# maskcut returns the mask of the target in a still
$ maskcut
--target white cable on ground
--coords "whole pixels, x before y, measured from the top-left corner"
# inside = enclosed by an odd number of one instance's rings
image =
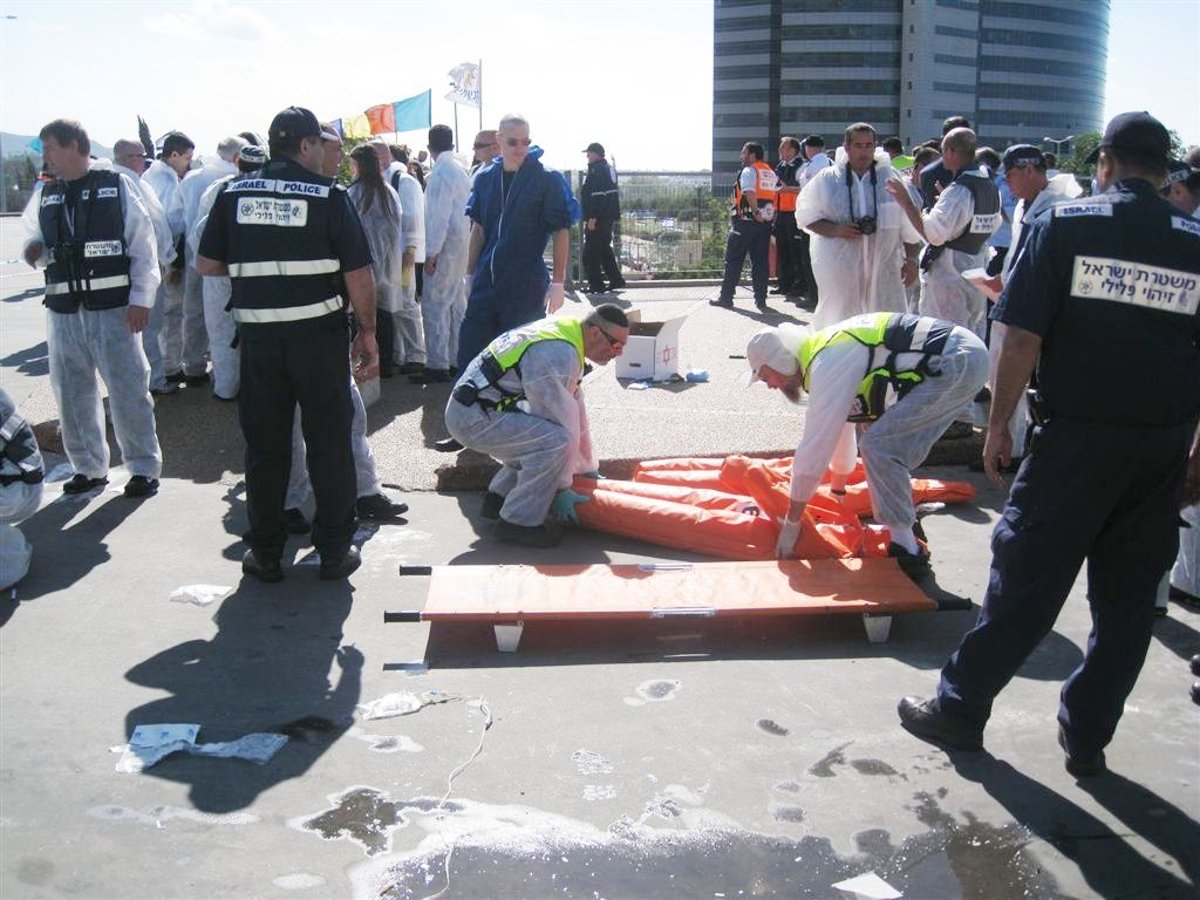
[[[443,817],[440,813],[451,796],[454,779],[464,771],[482,752],[487,732],[494,722],[486,700],[481,695],[478,699],[479,708],[484,717],[484,721],[478,744],[466,760],[449,773],[447,780],[447,790],[433,810],[438,813],[439,834],[447,848],[444,864],[445,884],[439,891],[422,899],[425,900],[439,900],[450,888],[450,868],[451,858],[458,839],[453,843],[447,842],[441,825]]]

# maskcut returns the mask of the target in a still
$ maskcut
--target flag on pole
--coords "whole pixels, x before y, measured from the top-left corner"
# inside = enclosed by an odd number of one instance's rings
[[[401,132],[430,128],[431,124],[431,89],[420,94],[392,103],[392,131]]]
[[[452,79],[451,83],[452,89],[444,98],[454,103],[477,108],[481,108],[481,74],[477,63],[464,62],[455,67],[448,73]]]
[[[386,103],[373,106],[364,111],[371,128],[372,134],[393,133],[397,131],[394,113],[394,104]]]
[[[345,139],[368,139],[372,137],[371,124],[366,114],[346,115],[342,117],[342,134]]]

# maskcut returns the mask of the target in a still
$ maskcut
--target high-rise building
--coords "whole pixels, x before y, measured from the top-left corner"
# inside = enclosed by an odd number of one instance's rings
[[[780,135],[822,134],[831,145],[840,144],[845,126],[863,120],[875,127],[879,136],[899,135],[906,147],[940,135],[945,117],[967,115],[983,143],[1002,149],[1012,143],[1056,140],[1102,127],[1110,0],[745,0],[715,0],[713,142],[713,171],[736,167],[739,148],[750,139],[773,149]]]

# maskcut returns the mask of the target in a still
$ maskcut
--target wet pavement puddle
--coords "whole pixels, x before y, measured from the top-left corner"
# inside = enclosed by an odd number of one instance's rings
[[[963,823],[940,811],[931,795],[916,795],[915,813],[931,830],[894,844],[887,830],[873,829],[856,834],[856,852],[841,857],[828,838],[810,834],[796,839],[742,830],[716,814],[706,820],[678,803],[646,803],[671,822],[661,829],[623,818],[606,829],[526,807],[494,806],[465,800],[441,817],[414,813],[414,819],[428,834],[416,849],[356,866],[351,875],[359,895],[404,900],[433,896],[450,882],[445,897],[571,897],[644,898],[782,896],[833,896],[832,883],[873,870],[908,898],[983,896],[993,900],[1058,896],[1057,884],[1025,850],[1032,837],[1020,826],[992,827],[968,817]],[[775,813],[777,821],[794,824],[805,817],[799,806],[779,805]]]

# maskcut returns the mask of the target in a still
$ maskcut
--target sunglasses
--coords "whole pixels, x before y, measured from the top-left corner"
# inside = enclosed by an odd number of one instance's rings
[[[504,142],[507,146],[514,148],[520,146],[525,146],[527,147],[531,145],[531,139],[527,138],[520,140],[512,138],[506,138]]]
[[[603,334],[609,344],[611,349],[615,351],[623,348],[627,341],[616,338],[614,336],[598,325],[594,326]]]

